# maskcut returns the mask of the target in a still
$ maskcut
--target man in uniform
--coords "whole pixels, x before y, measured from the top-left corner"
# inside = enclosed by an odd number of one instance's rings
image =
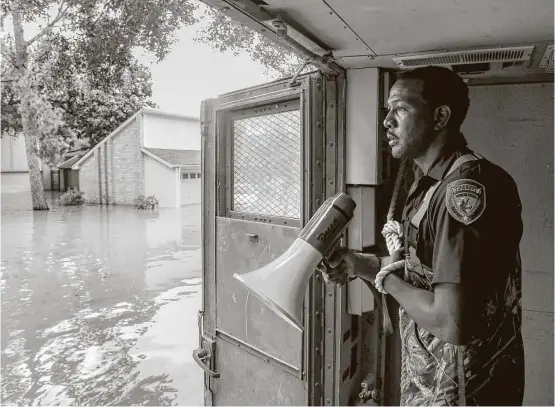
[[[354,253],[346,249],[337,250],[324,274],[325,279],[336,283],[345,281],[345,276],[361,278],[374,284],[381,292],[391,295],[400,305],[400,331],[402,347],[401,405],[522,405],[524,389],[524,356],[521,332],[521,275],[519,245],[522,234],[521,205],[515,181],[504,170],[469,150],[460,129],[469,106],[468,87],[456,73],[442,67],[424,67],[402,74],[390,91],[388,102],[389,110],[384,122],[394,158],[414,160],[417,167],[416,179],[409,192],[403,212],[403,247],[388,258],[378,259],[374,256]],[[388,272],[386,265],[402,264],[401,269]]]

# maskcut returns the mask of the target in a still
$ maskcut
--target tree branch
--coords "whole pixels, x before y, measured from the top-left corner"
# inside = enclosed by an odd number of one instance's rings
[[[91,30],[94,29],[94,28],[98,22],[106,13],[108,9],[108,6],[111,2],[111,0],[107,0],[103,7],[103,8],[98,16],[92,24],[91,26]]]
[[[7,60],[15,67],[16,65],[15,61],[15,57],[14,53],[8,50],[7,50],[3,45],[0,50],[1,55]]]
[[[74,1],[70,1],[63,10],[65,2],[62,2],[58,10],[57,16],[44,28],[37,34],[29,40],[25,42],[26,47],[31,45],[47,33],[52,30],[52,29],[60,20],[64,18],[69,8],[73,6]]]

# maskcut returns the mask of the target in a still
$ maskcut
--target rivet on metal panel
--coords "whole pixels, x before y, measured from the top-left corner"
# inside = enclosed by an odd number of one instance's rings
[[[315,348],[315,353],[319,355],[320,353],[320,348],[318,347]]]
[[[328,292],[328,297],[332,297],[333,293],[332,292]]]
[[[320,385],[319,381],[318,383],[317,381],[314,385],[315,387],[319,387]]]
[[[316,164],[319,168],[321,166],[321,162],[322,161],[318,160],[317,159]]]
[[[322,127],[321,122],[317,122],[316,124],[318,128],[321,128]]]
[[[332,332],[331,328],[328,328],[327,331],[328,333],[332,333]]]
[[[321,204],[321,200],[320,199],[316,199],[316,204],[319,205]]]
[[[321,314],[320,311],[316,311],[315,314],[316,317],[320,317]]]
[[[327,366],[328,369],[331,369],[331,364],[328,363]]]
[[[333,180],[329,180],[329,184],[332,185],[334,184],[334,181]]]
[[[332,403],[331,402],[331,401],[328,397],[326,400],[327,405],[328,404]]]
[[[330,108],[333,108],[334,106],[333,102],[332,104],[331,102],[329,105]]]
[[[316,275],[316,280],[319,281],[321,280],[321,275],[319,274]]]
[[[334,145],[334,142],[331,141],[327,144],[331,147],[335,146]]]

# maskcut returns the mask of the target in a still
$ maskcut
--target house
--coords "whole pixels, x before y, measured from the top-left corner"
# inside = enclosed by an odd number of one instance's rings
[[[30,192],[30,184],[26,151],[24,136],[21,133],[13,136],[9,135],[4,135],[0,138],[1,144],[1,188],[3,193]],[[57,179],[53,175],[52,169],[41,161],[39,163],[43,178],[43,185],[45,190],[57,190]]]
[[[78,170],[71,169],[73,165],[81,158],[82,154],[80,155],[76,155],[68,159],[61,164],[57,166],[59,183],[59,191],[64,192],[71,188],[74,189],[79,190],[79,174]]]
[[[83,191],[88,202],[103,204],[117,204],[130,205],[139,195],[154,196],[158,199],[160,207],[177,207],[188,204],[200,203],[201,195],[200,178],[201,174],[200,131],[200,123],[198,118],[162,112],[154,109],[142,108],[84,155],[74,162],[61,164],[60,170],[67,174],[67,186],[78,184],[79,190]],[[68,171],[78,171],[77,179]]]

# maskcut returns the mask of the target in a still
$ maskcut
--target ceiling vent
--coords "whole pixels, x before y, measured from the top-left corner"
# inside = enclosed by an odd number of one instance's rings
[[[400,68],[414,68],[432,65],[443,66],[490,63],[529,62],[535,46],[526,46],[524,47],[514,47],[485,49],[427,54],[409,55],[393,58]]]
[[[554,71],[554,59],[553,52],[554,46],[552,45],[548,45],[550,46],[547,46],[546,50],[539,64],[539,68],[544,68],[546,72],[551,73],[555,72]]]

